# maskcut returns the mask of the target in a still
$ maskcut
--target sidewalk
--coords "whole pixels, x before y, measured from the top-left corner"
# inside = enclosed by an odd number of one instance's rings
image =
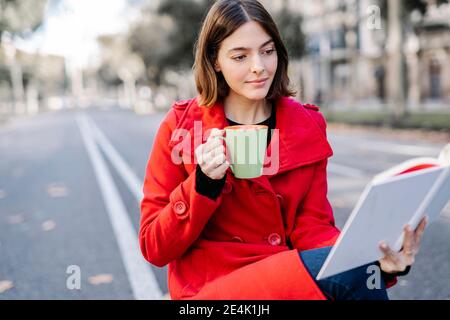
[[[327,130],[331,132],[339,133],[340,132],[345,133],[356,132],[354,133],[368,132],[372,133],[384,138],[388,139],[393,138],[406,141],[417,140],[433,143],[450,143],[450,133],[446,132],[435,131],[420,129],[396,129],[384,127],[365,126],[359,125],[352,125],[340,123],[335,123],[327,122]]]

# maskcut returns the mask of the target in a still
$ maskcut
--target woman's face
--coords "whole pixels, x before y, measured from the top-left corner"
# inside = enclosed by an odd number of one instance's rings
[[[232,34],[223,41],[219,50],[217,61],[215,65],[215,70],[222,73],[226,81],[230,88],[230,94],[236,94],[251,100],[261,100],[266,98],[277,70],[278,59],[275,44],[272,39],[258,23],[254,21],[250,21],[241,26]],[[255,83],[256,80],[264,82]]]

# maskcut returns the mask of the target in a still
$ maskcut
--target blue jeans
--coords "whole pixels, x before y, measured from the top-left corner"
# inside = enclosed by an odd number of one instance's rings
[[[371,274],[366,272],[368,267],[373,264],[371,263],[318,281],[315,280],[318,286],[327,298],[331,300],[389,300],[386,289],[384,280],[382,278],[380,282],[381,285],[379,289],[368,289],[367,281]],[[321,268],[332,247],[326,247],[322,248],[314,249],[299,252],[299,255],[311,276],[315,279]]]

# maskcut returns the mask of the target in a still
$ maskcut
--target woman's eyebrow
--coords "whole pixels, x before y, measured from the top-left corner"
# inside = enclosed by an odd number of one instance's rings
[[[229,49],[229,53],[233,51],[243,51],[250,50],[250,48],[240,47],[236,47],[238,48],[234,48],[230,50]],[[275,41],[273,39],[269,39],[269,40],[262,44],[260,47],[261,48]]]

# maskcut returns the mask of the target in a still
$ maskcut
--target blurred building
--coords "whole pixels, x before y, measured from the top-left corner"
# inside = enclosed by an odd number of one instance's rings
[[[386,101],[387,89],[386,73],[387,63],[387,25],[378,0],[326,0],[310,1],[282,0],[268,1],[262,0],[263,4],[275,11],[284,6],[301,13],[303,17],[303,30],[307,39],[307,53],[300,63],[301,83],[301,99],[312,101],[335,108],[356,106],[366,108],[378,108]],[[405,67],[407,105],[411,109],[424,107],[450,110],[450,4],[436,6],[433,1],[429,0],[427,14],[423,16],[417,12],[412,12],[410,28],[405,31],[403,47]]]
[[[34,114],[40,109],[58,109],[62,107],[62,103],[60,98],[54,98],[63,95],[67,84],[65,68],[65,58],[60,56],[27,52],[13,47],[14,50],[10,53],[11,57],[6,57],[5,50],[2,50],[3,54],[0,54],[0,69],[2,74],[0,78],[0,113],[23,113]]]
[[[450,4],[439,6],[431,6],[426,16],[416,22],[417,36],[411,36],[411,46],[406,46],[408,54],[410,84],[417,87],[417,95],[410,90],[410,98],[415,102],[426,100],[433,101],[441,101],[447,103],[447,106],[450,110],[450,8]]]

